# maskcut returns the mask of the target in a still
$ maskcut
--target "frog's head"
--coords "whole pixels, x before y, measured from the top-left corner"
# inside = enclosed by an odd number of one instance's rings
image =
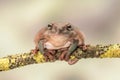
[[[57,35],[71,35],[74,31],[74,27],[69,23],[63,23],[65,24],[61,23],[57,24],[59,23],[55,24],[57,23],[50,23],[52,24],[48,24],[47,29],[48,33],[54,35],[54,34]]]

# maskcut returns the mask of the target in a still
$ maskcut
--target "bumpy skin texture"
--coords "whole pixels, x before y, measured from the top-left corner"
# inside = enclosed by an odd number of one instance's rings
[[[77,62],[79,60],[74,59],[76,60],[70,61],[69,58],[72,53],[77,47],[78,46],[83,46],[81,47],[85,48],[84,45],[85,45],[84,42],[84,38],[83,34],[79,31],[80,30],[69,23],[50,23],[52,24],[48,24],[48,26],[41,28],[39,32],[36,35],[34,40],[36,47],[34,51],[33,49],[33,53],[36,53],[39,49],[47,58],[45,59],[49,58],[50,60],[54,60],[55,49],[56,50],[61,49],[63,52],[59,58],[61,60],[66,60],[69,64],[73,64]]]

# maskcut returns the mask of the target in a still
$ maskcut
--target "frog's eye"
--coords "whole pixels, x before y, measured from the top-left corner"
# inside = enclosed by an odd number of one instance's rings
[[[69,31],[71,31],[73,29],[71,25],[67,25],[67,28],[65,28]]]
[[[48,26],[47,26],[50,31],[53,27],[52,24],[48,24]]]

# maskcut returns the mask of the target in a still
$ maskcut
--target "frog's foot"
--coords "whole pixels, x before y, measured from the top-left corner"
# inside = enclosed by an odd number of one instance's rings
[[[52,54],[54,53],[48,52],[47,52],[43,55],[45,56],[45,60],[48,61],[54,61],[54,59],[55,59],[53,55]]]
[[[87,45],[80,45],[79,47],[83,49],[81,50],[85,50],[83,51],[87,50]]]
[[[51,55],[55,55],[56,51],[54,50],[48,50],[49,53],[51,53]]]
[[[53,56],[49,53],[45,53],[44,55],[45,59],[45,61],[49,61],[53,60]]]
[[[63,51],[59,58],[59,60],[64,60],[66,55],[68,51]]]
[[[36,53],[40,50],[36,49],[33,49],[30,51],[34,54],[38,54]]]
[[[69,65],[72,65],[78,62],[80,60],[76,58],[74,59],[70,59],[67,61]]]
[[[67,53],[65,56],[65,61],[69,61],[70,57],[70,54]]]

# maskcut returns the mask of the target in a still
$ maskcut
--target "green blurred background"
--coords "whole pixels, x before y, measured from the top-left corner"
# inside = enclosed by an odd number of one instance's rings
[[[28,52],[35,47],[33,40],[36,33],[42,26],[46,26],[48,23],[53,22],[69,22],[76,26],[78,26],[85,36],[86,44],[94,44],[92,45],[101,44],[107,44],[120,43],[120,36],[119,38],[120,30],[120,1],[118,0],[0,0],[0,57],[3,57],[9,55],[13,55],[17,53]],[[66,63],[67,62],[62,61],[58,61],[54,63],[47,63],[43,64],[31,65],[12,70],[4,72],[0,72],[0,80],[71,80],[69,79],[71,76],[75,79],[72,80],[120,80],[120,59],[82,59],[76,64],[71,66]]]

